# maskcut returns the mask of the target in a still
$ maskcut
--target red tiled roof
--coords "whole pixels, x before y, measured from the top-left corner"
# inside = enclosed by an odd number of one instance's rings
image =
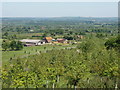
[[[45,39],[50,40],[54,39],[51,37],[45,37]]]

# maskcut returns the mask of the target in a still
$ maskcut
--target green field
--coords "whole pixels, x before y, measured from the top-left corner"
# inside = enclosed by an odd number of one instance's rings
[[[38,46],[24,47],[23,50],[17,51],[3,51],[2,54],[2,62],[3,64],[9,61],[11,57],[13,59],[14,58],[18,58],[19,57],[20,58],[27,57],[27,56],[36,54],[41,52],[45,52],[46,50],[59,49],[63,49],[69,47],[74,47],[77,45],[60,45],[62,46],[58,45],[41,45],[43,46]]]

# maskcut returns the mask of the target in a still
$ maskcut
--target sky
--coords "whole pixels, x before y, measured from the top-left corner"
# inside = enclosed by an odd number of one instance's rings
[[[2,17],[76,17],[80,16],[81,17],[117,17],[118,15],[118,2],[2,2]]]
[[[119,0],[1,0],[1,2],[119,2]]]

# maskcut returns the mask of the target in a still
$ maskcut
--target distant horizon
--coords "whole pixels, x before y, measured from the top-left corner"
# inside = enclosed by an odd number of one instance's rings
[[[96,17],[92,16],[63,16],[53,17],[55,16],[51,17],[31,17],[33,16],[29,17],[22,17],[16,16],[18,17],[0,17],[1,18],[65,18],[72,17],[70,18],[74,17],[73,18],[77,17],[84,18],[119,18],[116,16],[112,16],[114,17],[110,16],[112,17],[107,16],[109,17],[105,16],[97,16],[99,17],[95,16]]]

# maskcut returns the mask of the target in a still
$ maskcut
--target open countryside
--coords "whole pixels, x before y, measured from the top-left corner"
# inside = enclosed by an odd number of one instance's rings
[[[117,14],[118,3],[108,2],[63,2],[30,2],[32,3],[26,2],[6,2],[2,4],[3,8],[3,16],[0,20],[3,20],[0,24],[2,32],[2,37],[0,40],[2,43],[0,46],[0,50],[2,53],[2,65],[0,66],[1,72],[0,78],[2,82],[2,88],[7,89],[12,88],[16,90],[19,89],[23,90],[25,89],[29,89],[33,88],[37,90],[50,89],[54,90],[61,89],[65,88],[66,90],[73,89],[71,90],[86,89],[91,90],[99,88],[101,90],[106,89],[120,90],[120,71],[118,66],[120,59],[120,47],[119,22]]]
[[[28,88],[32,87],[33,88],[40,88],[38,87],[47,88],[87,88],[85,87],[92,88],[114,88],[119,87],[118,80],[119,73],[118,70],[119,51],[119,42],[120,38],[117,34],[117,18],[83,18],[73,17],[68,19],[64,18],[47,18],[43,21],[42,18],[29,18],[24,21],[24,18],[3,18],[4,23],[2,29],[3,32],[2,37],[2,51],[3,73],[3,87],[6,88],[24,88],[22,87]],[[30,24],[29,21],[33,21]],[[42,20],[42,23],[39,22]],[[37,26],[36,24],[37,21]]]

